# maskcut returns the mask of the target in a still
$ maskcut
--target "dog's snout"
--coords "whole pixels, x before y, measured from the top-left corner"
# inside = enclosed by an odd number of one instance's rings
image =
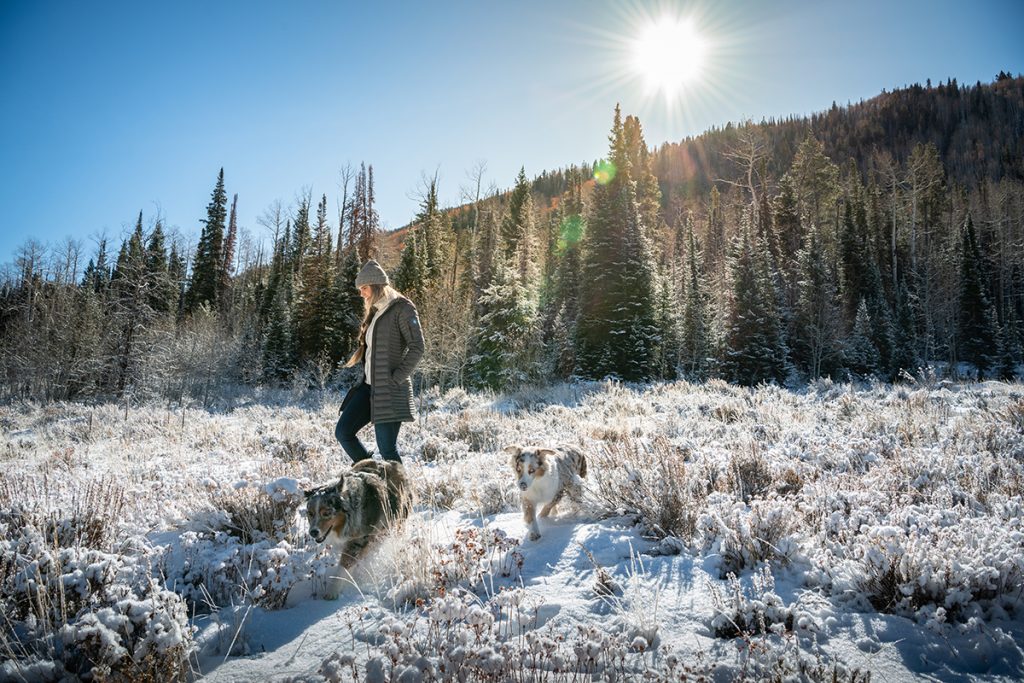
[[[528,489],[527,485],[525,482],[519,481],[519,486],[520,490],[525,491]]]

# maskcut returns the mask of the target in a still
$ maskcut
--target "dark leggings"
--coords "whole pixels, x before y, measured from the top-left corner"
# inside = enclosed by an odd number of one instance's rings
[[[342,412],[336,426],[335,435],[342,447],[354,462],[372,457],[357,437],[357,432],[371,422],[371,386],[363,383],[352,391],[348,402]],[[376,445],[383,459],[402,462],[397,450],[397,439],[401,422],[374,423]]]

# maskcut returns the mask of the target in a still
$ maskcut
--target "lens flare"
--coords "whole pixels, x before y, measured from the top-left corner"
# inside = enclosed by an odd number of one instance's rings
[[[606,185],[612,181],[616,174],[617,170],[614,164],[609,161],[601,161],[596,166],[593,177],[597,184],[602,185]]]
[[[582,217],[578,215],[569,215],[562,219],[559,228],[559,238],[557,244],[557,251],[561,253],[579,242],[582,238],[585,227],[585,223]]]

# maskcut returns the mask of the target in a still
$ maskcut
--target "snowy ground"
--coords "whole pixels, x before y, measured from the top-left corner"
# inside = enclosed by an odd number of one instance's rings
[[[213,411],[108,405],[17,405],[0,408],[0,585],[6,619],[0,649],[0,680],[59,680],[64,673],[122,672],[133,678],[201,677],[210,681],[383,679],[424,680],[459,674],[470,680],[617,678],[792,680],[1021,680],[1024,676],[1024,399],[1020,384],[949,385],[933,381],[905,387],[854,387],[821,382],[797,393],[769,386],[749,391],[718,382],[629,387],[611,384],[565,385],[507,396],[427,393],[424,419],[402,429],[399,445],[417,490],[418,506],[406,525],[381,541],[336,600],[320,599],[324,578],[336,571],[332,554],[309,542],[301,512],[301,487],[335,477],[345,459],[333,439],[336,397],[279,395],[236,398]],[[515,443],[581,445],[590,464],[586,502],[542,524],[543,538],[528,542],[503,446]]]

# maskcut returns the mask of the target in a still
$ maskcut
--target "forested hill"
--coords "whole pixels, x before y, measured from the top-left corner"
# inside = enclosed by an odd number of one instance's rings
[[[662,142],[653,154],[653,169],[659,180],[665,207],[676,201],[692,200],[708,193],[716,180],[742,182],[743,169],[728,154],[739,146],[742,131],[756,128],[768,152],[762,173],[778,179],[791,166],[799,145],[812,131],[833,163],[844,167],[853,158],[865,181],[869,168],[887,160],[905,164],[916,145],[931,143],[938,152],[948,179],[971,189],[986,181],[1024,180],[1024,78],[1001,72],[995,82],[962,86],[953,78],[942,84],[913,85],[845,106],[834,103],[828,111],[802,117],[727,124],[677,142]],[[535,179],[534,190],[548,197],[555,197],[566,189],[562,172],[547,172]]]

